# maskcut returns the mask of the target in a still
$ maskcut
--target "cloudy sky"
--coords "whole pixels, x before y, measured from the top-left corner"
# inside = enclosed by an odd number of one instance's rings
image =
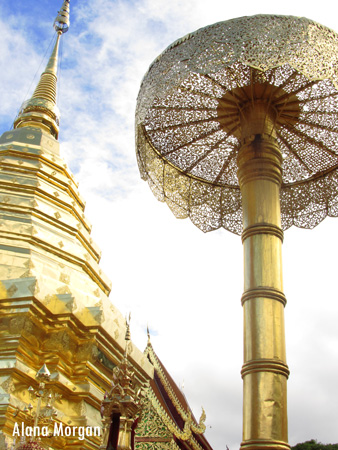
[[[156,56],[174,40],[196,29],[221,20],[260,13],[305,16],[338,31],[338,16],[334,13],[335,1],[316,2],[287,0],[280,2],[255,1],[229,2],[222,0],[85,0],[71,0],[71,28],[63,39],[59,103],[62,113],[60,136],[64,158],[80,183],[80,190],[87,201],[86,213],[93,225],[93,236],[103,251],[101,266],[113,282],[111,301],[125,314],[131,310],[133,340],[141,350],[146,346],[146,325],[150,326],[154,348],[175,379],[183,388],[196,416],[205,408],[207,415],[207,437],[215,450],[238,448],[241,440],[242,384],[240,373],[242,362],[242,308],[240,302],[243,287],[241,238],[223,230],[203,235],[189,220],[177,220],[166,206],[155,199],[146,183],[139,178],[134,149],[134,112],[141,79]],[[284,244],[284,289],[288,302],[286,309],[287,358],[291,373],[288,384],[289,438],[291,445],[313,438],[325,443],[338,443],[338,344],[337,233],[338,219],[327,219],[314,230],[291,229],[286,232]],[[31,93],[46,62],[43,58],[53,37],[52,23],[62,0],[0,0],[0,50],[1,60],[0,83],[0,133],[10,129],[20,105]]]

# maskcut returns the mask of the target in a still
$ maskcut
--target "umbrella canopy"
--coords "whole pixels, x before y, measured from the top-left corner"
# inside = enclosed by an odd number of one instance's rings
[[[136,113],[137,153],[141,175],[148,183],[158,199],[167,203],[178,218],[189,217],[195,225],[206,232],[222,227],[240,235],[242,231],[242,203],[237,174],[237,156],[241,145],[252,137],[246,134],[246,122],[251,118],[248,109],[253,103],[270,112],[266,116],[269,132],[276,139],[283,158],[282,169],[281,208],[282,228],[286,229],[293,225],[311,229],[328,216],[338,216],[338,34],[303,17],[259,15],[220,22],[196,31],[173,43],[153,62],[143,80],[139,94]]]

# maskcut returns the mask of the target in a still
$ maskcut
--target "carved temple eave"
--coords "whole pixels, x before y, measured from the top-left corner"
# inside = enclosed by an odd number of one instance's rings
[[[155,352],[149,339],[145,354],[154,367],[154,379],[150,381],[150,386],[147,392],[147,402],[144,408],[144,414],[141,419],[141,423],[137,426],[135,441],[137,450],[142,450],[147,442],[151,442],[155,445],[161,442],[167,449],[177,447],[197,450],[206,449],[211,450],[210,445],[204,435],[205,427],[204,422],[206,417],[203,409],[199,423],[196,421],[184,395],[169,374]],[[149,419],[143,421],[143,417],[153,417],[153,423],[152,428],[149,428]]]

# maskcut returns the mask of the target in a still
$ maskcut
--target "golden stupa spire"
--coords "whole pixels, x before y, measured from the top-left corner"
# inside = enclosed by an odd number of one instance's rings
[[[69,4],[70,0],[65,0],[54,22],[54,27],[56,31],[57,35],[56,41],[53,50],[46,67],[40,78],[39,82],[32,96],[28,101],[24,102],[18,115],[14,123],[14,128],[18,128],[26,126],[38,127],[50,133],[57,139],[59,128],[59,111],[56,104],[57,82],[57,71],[59,44],[60,38],[62,34],[68,31],[69,27]]]

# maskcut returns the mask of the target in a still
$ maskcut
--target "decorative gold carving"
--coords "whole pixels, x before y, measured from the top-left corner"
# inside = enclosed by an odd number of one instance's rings
[[[137,441],[135,444],[135,449],[138,450],[172,450],[173,448],[172,442],[163,442],[159,441],[151,442],[143,442]],[[177,449],[179,449],[179,448],[176,444]]]
[[[7,293],[8,297],[13,297],[18,290],[17,286],[13,283],[7,290]]]
[[[28,336],[33,335],[34,337],[34,325],[31,320],[28,320],[28,319],[24,321],[24,324],[23,329],[27,337]]]
[[[23,265],[28,268],[31,269],[35,268],[35,266],[32,260],[30,259],[26,261],[25,261]]]
[[[164,410],[155,395],[152,390],[148,390],[147,395],[148,399],[150,400],[151,404],[159,416],[170,432],[174,434],[177,438],[184,441],[188,441],[194,450],[202,450],[200,445],[193,436],[192,432],[193,430],[193,421],[191,415],[188,418],[184,425],[183,431],[181,431]]]
[[[67,285],[65,286],[64,286],[57,288],[56,292],[60,295],[64,295],[71,294],[71,291],[69,286]]]
[[[154,438],[158,437],[171,438],[172,434],[168,429],[161,417],[156,411],[153,406],[149,398],[148,398],[143,405],[142,412],[142,417],[135,431],[136,436],[140,436],[145,437],[145,436]]]
[[[24,272],[20,277],[21,278],[26,278],[32,276],[32,271],[28,270]]]
[[[59,279],[62,282],[68,284],[70,283],[70,276],[68,274],[62,273],[61,272]]]
[[[80,417],[86,416],[87,412],[88,409],[86,404],[84,400],[81,400],[80,402],[75,405],[74,410],[75,411],[77,416]]]
[[[103,311],[101,305],[97,305],[99,306],[87,307],[87,309],[93,319],[98,323],[102,323],[104,319],[104,316]]]
[[[45,340],[44,345],[43,345],[46,350],[49,349],[53,349],[55,350],[67,352],[71,350],[72,352],[76,352],[76,347],[74,343],[72,343],[71,339],[67,331],[63,330],[62,331],[54,332],[49,335],[48,339]]]
[[[10,376],[6,378],[4,382],[0,384],[0,387],[7,393],[13,393],[15,390],[15,386],[12,376],[11,378]]]
[[[206,415],[204,410],[202,407],[202,413],[198,425],[195,424],[191,417],[191,412],[184,409],[170,385],[165,375],[154,351],[153,350],[151,345],[148,345],[145,354],[150,356],[151,361],[156,369],[158,375],[170,399],[178,412],[182,418],[196,434],[203,434],[205,431],[205,423]]]
[[[36,294],[40,291],[37,280],[34,280],[28,287],[28,289],[31,293],[32,294]]]
[[[110,428],[112,421],[113,414],[119,414],[119,420],[120,422],[118,440],[118,449],[131,450],[131,427],[136,417],[140,414],[144,400],[144,392],[145,386],[138,382],[133,369],[128,360],[127,345],[127,333],[126,335],[126,350],[123,358],[120,364],[113,369],[113,375],[112,386],[109,392],[105,393],[103,401],[101,405],[101,414],[104,427],[102,439],[102,443],[100,447],[102,450],[107,448]]]
[[[20,317],[15,317],[10,320],[9,325],[9,333],[12,334],[19,334],[22,330],[25,324],[26,320],[26,318],[22,316],[18,316]]]

